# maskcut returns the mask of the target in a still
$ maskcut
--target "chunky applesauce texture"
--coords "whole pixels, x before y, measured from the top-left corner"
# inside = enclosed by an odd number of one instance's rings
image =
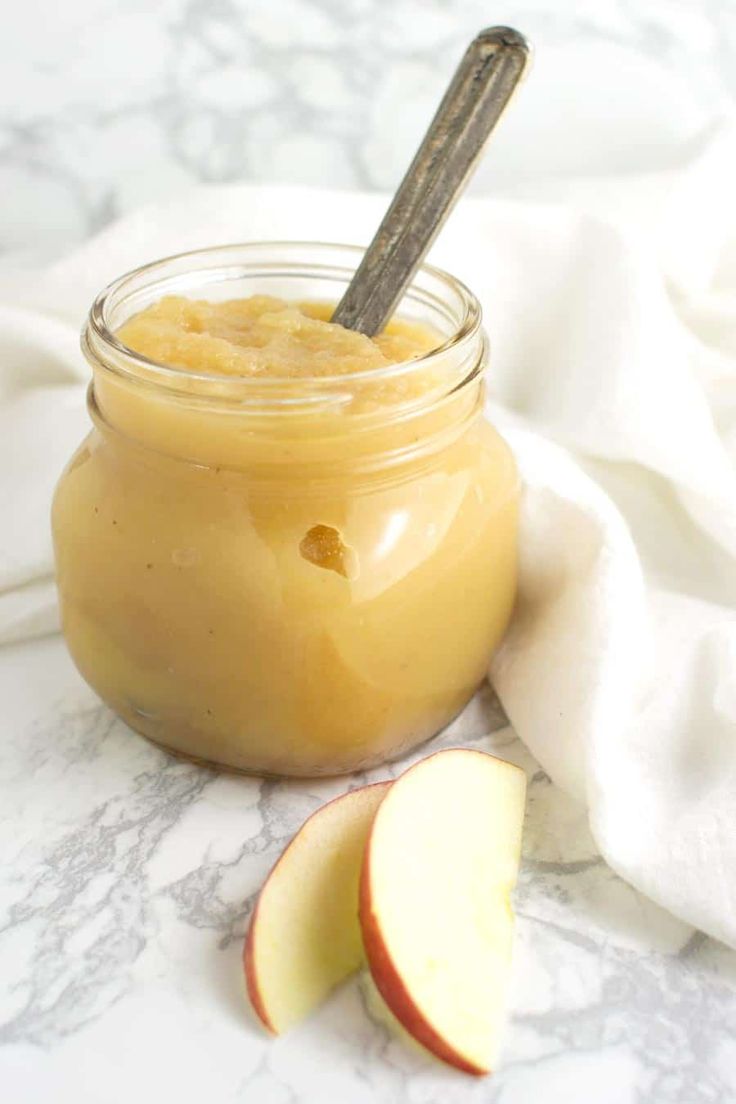
[[[95,362],[91,410],[95,428],[74,455],[57,488],[52,515],[63,628],[74,660],[87,681],[129,725],[158,743],[188,756],[259,773],[309,775],[351,771],[397,756],[443,728],[471,698],[506,627],[515,596],[518,479],[511,451],[481,414],[481,379],[459,388],[457,357],[421,357],[443,343],[439,332],[415,320],[396,318],[374,339],[330,323],[333,305],[257,296],[213,302],[168,295],[127,320],[116,335],[123,344],[156,364],[183,370],[163,382],[143,364],[127,375]],[[263,409],[249,385],[263,377],[257,395],[287,394],[285,403]],[[322,386],[330,400],[304,403]]]
[[[372,338],[329,322],[334,308],[330,303],[310,302],[293,303],[269,296],[259,295],[219,303],[176,296],[164,297],[125,323],[117,335],[126,346],[156,362],[193,371],[240,377],[275,376],[285,378],[341,376],[386,367],[434,350],[441,340],[436,332],[422,324],[393,318],[381,333]]]

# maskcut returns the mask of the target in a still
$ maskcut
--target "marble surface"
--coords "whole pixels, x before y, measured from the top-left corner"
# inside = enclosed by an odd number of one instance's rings
[[[530,786],[522,872],[516,898],[518,922],[511,1011],[499,1072],[491,1079],[474,1079],[445,1068],[390,1034],[371,1013],[370,993],[359,977],[349,982],[313,1018],[280,1040],[269,1040],[253,1020],[244,995],[240,962],[243,937],[256,893],[268,868],[304,817],[330,796],[365,780],[277,783],[220,775],[175,760],[130,732],[100,705],[75,672],[59,638],[4,649],[0,658],[0,698],[3,702],[0,783],[0,1083],[7,1104],[121,1104],[167,1100],[229,1104],[399,1104],[469,1104],[477,1102],[568,1104],[702,1104],[736,1100],[736,954],[684,926],[638,895],[601,862],[590,839],[584,812],[554,787],[506,727],[494,695],[487,689],[469,706],[475,745],[515,761],[528,771]],[[454,744],[452,728],[439,743]]]
[[[0,43],[0,250],[54,250],[95,230],[122,211],[202,181],[254,180],[326,184],[339,187],[390,188],[396,183],[466,42],[483,25],[508,22],[528,34],[536,49],[535,65],[473,186],[480,192],[531,192],[569,174],[641,171],[671,166],[686,160],[733,107],[736,90],[736,6],[732,0],[488,0],[164,0],[154,5],[137,0],[70,0],[63,4],[26,0],[6,7]]]
[[[0,651],[0,1099],[9,1104],[149,1104],[160,1101],[265,1104],[459,1104],[497,1101],[506,1104],[712,1104],[736,1100],[736,954],[693,931],[641,897],[605,866],[595,851],[583,811],[552,786],[510,733],[489,691],[470,706],[477,745],[523,764],[531,777],[524,860],[517,896],[518,934],[511,1014],[500,1069],[493,1079],[473,1080],[444,1068],[385,1032],[359,978],[347,984],[314,1018],[283,1040],[268,1041],[250,1016],[241,981],[241,944],[255,894],[273,860],[305,816],[330,796],[361,781],[288,784],[222,777],[175,761],[126,730],[84,687],[57,638]],[[496,194],[554,196],[570,176],[663,170],[685,161],[733,109],[736,92],[736,6],[732,0],[518,0],[489,5],[483,0],[169,0],[153,6],[138,0],[71,0],[63,5],[27,0],[4,11],[0,53],[0,251],[34,257],[58,252],[134,206],[179,192],[196,182],[252,179],[388,189],[397,181],[467,38],[488,22],[518,25],[536,44],[536,65],[472,186]]]

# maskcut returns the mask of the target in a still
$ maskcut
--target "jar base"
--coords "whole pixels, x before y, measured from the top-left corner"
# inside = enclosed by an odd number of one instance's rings
[[[399,762],[414,751],[427,745],[440,736],[454,723],[467,706],[483,683],[481,682],[446,723],[428,736],[422,738],[401,749],[394,755],[386,757],[379,757],[345,769],[300,772],[296,770],[280,772],[244,768],[193,755],[171,746],[151,736],[126,719],[121,718],[128,728],[154,746],[177,759],[209,771],[250,778],[258,778],[270,780],[301,779],[325,779],[346,777],[382,766]]]

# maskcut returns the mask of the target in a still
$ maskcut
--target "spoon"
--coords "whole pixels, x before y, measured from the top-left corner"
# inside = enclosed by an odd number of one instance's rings
[[[506,106],[525,69],[530,55],[530,46],[520,33],[504,26],[482,30],[467,48],[420,146],[358,268],[330,320],[372,337],[384,327],[471,175],[485,143]]]

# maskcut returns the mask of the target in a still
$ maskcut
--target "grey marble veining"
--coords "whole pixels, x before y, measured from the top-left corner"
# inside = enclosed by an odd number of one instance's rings
[[[468,39],[488,23],[509,23],[524,31],[536,46],[535,66],[475,183],[480,191],[522,191],[558,175],[656,169],[683,161],[733,107],[736,90],[736,7],[731,0],[504,0],[490,6],[485,0],[172,0],[157,5],[113,0],[72,0],[64,5],[17,3],[4,12],[0,49],[0,248],[55,250],[94,231],[117,214],[143,202],[156,201],[200,181],[276,181],[387,189],[395,186]]]
[[[423,1104],[562,1102],[693,1104],[736,1099],[736,954],[669,916],[619,879],[597,855],[582,809],[553,786],[508,729],[489,689],[468,707],[477,745],[524,766],[530,781],[523,867],[516,897],[518,923],[511,1013],[500,1070],[492,1079],[472,1079],[445,1068],[389,1031],[374,1011],[366,979],[349,981],[316,1015],[283,1039],[271,1040],[256,1026],[243,993],[241,945],[257,889],[283,845],[310,812],[344,788],[396,773],[398,766],[345,780],[278,782],[228,776],[182,763],[135,736],[103,708],[75,674],[59,638],[2,650],[0,696],[4,703],[0,793],[0,1084],[11,1087],[8,1101],[95,1104],[154,1100],[248,1102],[372,1101]],[[438,742],[455,744],[452,727]]]
[[[490,691],[470,706],[477,745],[522,764],[530,780],[523,867],[516,897],[518,924],[511,1014],[499,1073],[475,1081],[444,1068],[388,1031],[375,1014],[365,978],[348,982],[315,1016],[284,1039],[269,1041],[254,1022],[242,991],[242,940],[256,893],[273,861],[303,819],[329,797],[367,778],[287,784],[235,778],[180,763],[130,733],[82,686],[58,638],[0,651],[0,1096],[10,1104],[145,1104],[176,1099],[177,1104],[486,1104],[719,1104],[736,1100],[736,954],[669,916],[615,876],[596,852],[583,811],[551,784],[508,730]],[[544,196],[551,181],[579,173],[618,173],[671,167],[688,157],[733,108],[736,91],[736,6],[732,0],[517,0],[492,5],[480,0],[165,0],[161,3],[78,0],[56,6],[32,0],[4,11],[0,47],[0,251],[56,253],[137,204],[160,200],[200,181],[283,181],[384,189],[396,183],[466,40],[482,25],[506,22],[525,30],[537,47],[535,68],[474,183],[478,191]]]

